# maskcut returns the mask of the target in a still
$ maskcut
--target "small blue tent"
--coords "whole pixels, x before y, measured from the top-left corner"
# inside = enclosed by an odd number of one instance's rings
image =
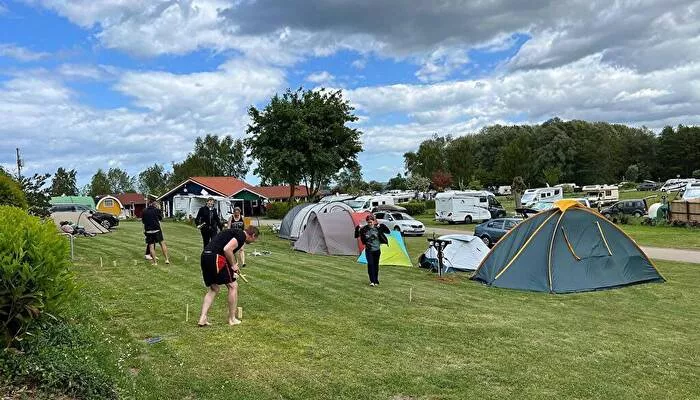
[[[664,282],[663,278],[636,243],[612,223],[596,212],[571,199],[555,202],[555,207],[540,213],[520,223],[501,239],[482,262],[472,278],[492,286],[523,290],[562,293],[598,290],[646,282]]]

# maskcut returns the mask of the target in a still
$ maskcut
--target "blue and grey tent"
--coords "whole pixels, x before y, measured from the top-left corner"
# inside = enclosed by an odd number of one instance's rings
[[[663,278],[649,259],[631,238],[600,214],[572,200],[562,200],[555,203],[555,207],[540,213],[520,223],[501,239],[482,262],[472,278],[492,286],[522,290],[562,293],[598,290],[648,282],[664,282]]]
[[[299,212],[309,204],[305,203],[297,205],[288,211],[281,222],[280,228],[278,236],[284,239],[291,239],[292,227],[295,218]]]

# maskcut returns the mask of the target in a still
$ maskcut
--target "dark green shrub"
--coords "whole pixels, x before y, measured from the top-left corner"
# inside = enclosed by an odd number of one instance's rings
[[[266,216],[271,219],[282,219],[292,207],[297,205],[293,203],[291,204],[287,202],[275,202],[269,204],[266,211]]]
[[[632,182],[625,182],[618,188],[621,190],[631,190],[636,189],[638,185],[636,183]]]
[[[435,200],[428,200],[424,202],[426,210],[435,210]]]
[[[426,209],[425,203],[423,202],[417,202],[413,201],[415,202],[402,203],[401,206],[402,207],[406,208],[406,213],[413,216],[415,215],[419,215],[424,213]]]
[[[0,205],[8,205],[26,209],[28,205],[25,195],[18,184],[10,177],[4,174],[0,174]]]
[[[16,345],[27,332],[31,332],[43,320],[49,319],[56,320],[64,301],[75,287],[73,276],[69,270],[70,264],[69,242],[58,234],[53,221],[44,221],[28,215],[25,211],[15,207],[0,206],[0,313],[1,333],[4,347]]]

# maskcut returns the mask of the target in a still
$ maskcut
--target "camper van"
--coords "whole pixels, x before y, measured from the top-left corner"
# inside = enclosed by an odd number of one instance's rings
[[[382,205],[394,205],[395,203],[393,197],[385,195],[381,195],[373,196],[368,195],[357,197],[351,200],[346,200],[343,202],[347,204],[357,212],[368,211],[372,211],[376,207]]]
[[[689,183],[695,182],[695,179],[668,179],[660,189],[660,191],[665,192],[676,192],[684,190]]]
[[[687,183],[682,195],[682,200],[687,200],[700,199],[700,180],[696,180],[695,182],[691,182]]]
[[[563,192],[562,188],[554,187],[548,187],[542,188],[527,189],[521,198],[521,203],[523,207],[528,207],[532,204],[539,202],[552,202],[563,199]]]
[[[200,208],[206,205],[207,199],[211,197],[215,200],[215,208],[217,208],[219,215],[222,221],[226,221],[232,213],[232,201],[236,201],[229,198],[219,196],[197,195],[187,194],[189,195],[177,195],[173,196],[173,216],[180,214],[184,215],[187,219],[194,219],[196,216]]]
[[[493,218],[505,217],[506,212],[502,205],[498,202],[492,193],[485,191],[447,191],[449,192],[438,193],[435,197],[436,206],[435,219],[437,221],[452,223],[459,222],[471,223],[473,221],[484,221]]]
[[[409,202],[415,198],[415,192],[409,191],[407,191],[391,190],[384,194],[391,197],[393,197],[395,204]]]
[[[592,207],[602,207],[616,203],[619,199],[619,190],[617,185],[587,185],[582,188],[582,190],[585,194],[585,198],[588,199]]]

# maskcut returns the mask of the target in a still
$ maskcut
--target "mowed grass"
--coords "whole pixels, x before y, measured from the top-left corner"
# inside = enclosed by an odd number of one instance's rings
[[[125,222],[112,234],[76,240],[76,268],[83,285],[79,302],[88,320],[101,327],[117,348],[126,375],[121,380],[124,397],[143,399],[463,399],[467,398],[580,399],[687,399],[699,397],[698,374],[700,367],[700,267],[693,265],[658,263],[668,283],[640,285],[614,290],[566,295],[521,292],[493,288],[468,280],[466,275],[453,275],[443,279],[417,268],[381,267],[381,287],[368,287],[365,268],[350,257],[314,256],[292,251],[289,244],[268,234],[248,248],[248,266],[243,270],[250,282],[241,282],[239,305],[244,308],[243,324],[233,328],[226,326],[225,292],[218,297],[210,316],[212,328],[197,328],[196,320],[204,291],[199,267],[200,239],[197,230],[184,224],[164,223],[165,236],[171,250],[173,265],[152,267],[142,260],[143,241],[141,224]],[[425,237],[406,240],[413,260],[426,248]],[[149,346],[142,341],[148,337],[161,337],[163,341]],[[252,250],[271,250],[270,256],[252,257]],[[186,304],[189,308],[189,322],[185,322]]]

